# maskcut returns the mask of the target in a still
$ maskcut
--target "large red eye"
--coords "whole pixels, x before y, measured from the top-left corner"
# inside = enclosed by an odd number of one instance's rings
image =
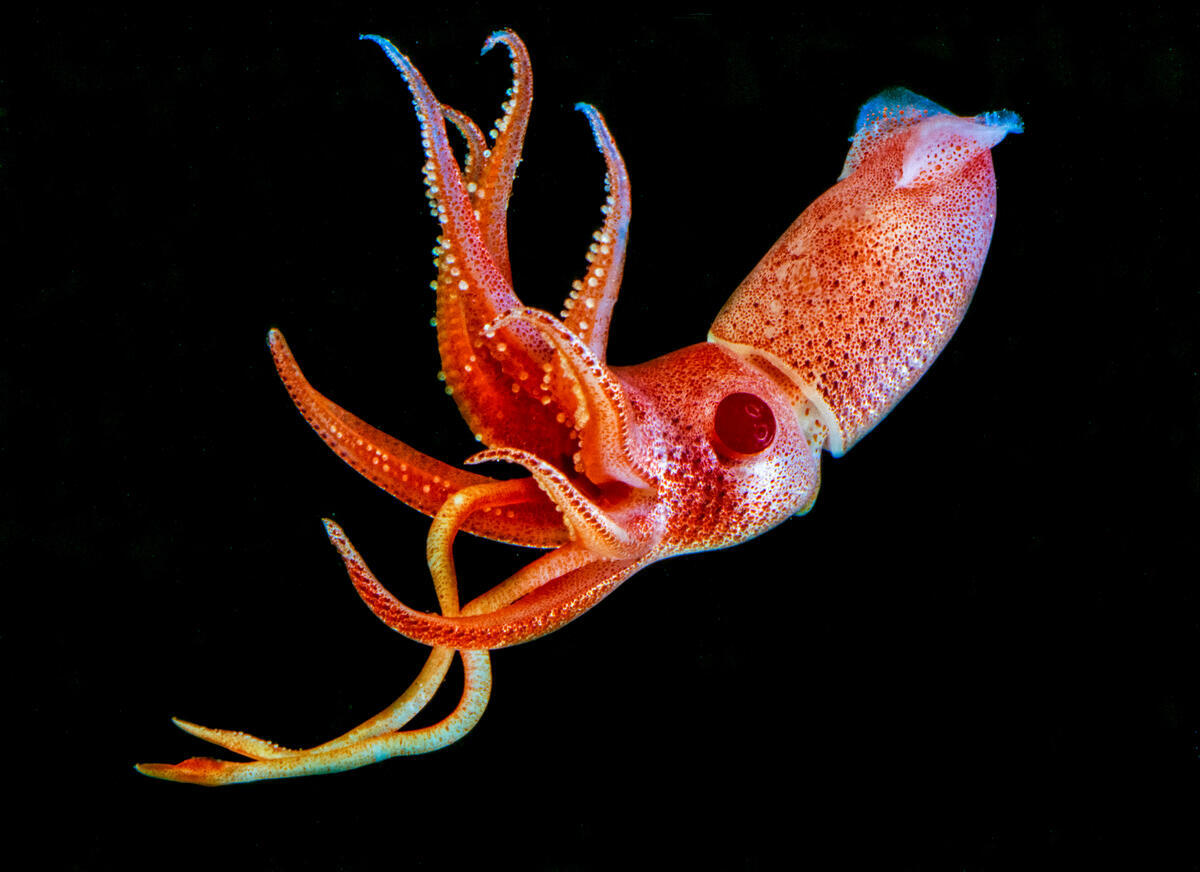
[[[726,396],[717,406],[714,421],[714,428],[719,448],[727,449],[727,453],[751,455],[763,452],[773,441],[776,429],[775,418],[769,406],[757,396],[746,392],[738,392]]]

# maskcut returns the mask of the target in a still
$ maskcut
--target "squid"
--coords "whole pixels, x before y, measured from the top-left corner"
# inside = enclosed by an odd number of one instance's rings
[[[362,600],[385,625],[432,650],[414,682],[391,706],[342,736],[308,749],[290,749],[247,734],[174,719],[185,732],[246,758],[237,762],[196,756],[176,764],[138,764],[139,772],[164,780],[216,785],[344,771],[390,758],[432,752],[459,740],[478,723],[491,693],[490,651],[552,633],[599,603],[634,574],[665,557],[737,545],[811,509],[818,492],[822,451],[838,458],[867,434],[929,368],[961,322],[979,279],[995,223],[996,191],[991,149],[1023,122],[1010,110],[961,117],[905,89],[886,90],[863,105],[837,183],[804,210],[721,308],[705,341],[631,367],[606,362],[607,339],[624,265],[631,207],[629,174],[602,114],[591,105],[578,103],[606,165],[604,216],[586,255],[587,266],[557,315],[523,305],[513,289],[505,217],[533,99],[528,50],[512,30],[489,36],[483,53],[502,45],[509,55],[513,81],[488,137],[468,116],[438,101],[413,63],[381,35],[360,36],[378,45],[406,81],[419,120],[429,207],[440,231],[434,252],[437,339],[445,388],[483,449],[464,465],[500,462],[522,468],[517,478],[499,479],[442,462],[369,425],[316,391],[305,378],[280,330],[271,329],[267,341],[281,380],[307,423],[347,464],[394,497],[432,518],[425,552],[441,613],[415,611],[382,585],[338,523],[323,523]],[[461,605],[452,547],[459,531],[545,552],[483,595]],[[463,661],[463,691],[454,711],[430,727],[406,728],[442,684],[456,654]],[[453,127],[465,142],[461,167],[448,129]]]

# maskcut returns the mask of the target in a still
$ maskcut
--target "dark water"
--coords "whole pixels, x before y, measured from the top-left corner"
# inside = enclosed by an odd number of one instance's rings
[[[8,214],[0,440],[8,500],[0,525],[7,606],[0,627],[11,675],[10,744],[27,834],[49,823],[58,835],[36,841],[49,869],[237,863],[267,869],[628,867],[970,869],[1098,867],[1116,861],[1157,869],[1196,869],[1200,778],[1200,597],[1197,592],[1197,294],[1191,251],[1197,204],[1193,140],[1197,21],[1139,9],[1100,21],[1052,13],[829,10],[768,15],[748,4],[578,20],[581,9],[506,10],[500,4],[415,11],[397,5],[359,11],[29,15],[0,29],[0,194]],[[609,361],[632,364],[699,340],[727,295],[801,209],[836,178],[859,103],[886,86],[904,85],[962,114],[1012,108],[1027,127],[995,149],[1000,212],[990,257],[968,318],[937,365],[892,415],[846,457],[828,461],[814,512],[739,549],[658,564],[560,634],[495,656],[494,700],[478,729],[453,749],[339,776],[210,791],[143,780],[130,766],[207,752],[166,720],[171,714],[303,746],[330,738],[383,706],[416,674],[423,651],[380,626],[359,603],[317,521],[337,518],[390,589],[419,607],[433,606],[422,552],[427,523],[344,468],[308,431],[277,382],[263,339],[280,326],[315,386],[378,426],[452,462],[476,449],[436,379],[429,254],[434,234],[422,197],[418,136],[401,79],[358,31],[383,32],[416,61],[441,100],[489,122],[507,85],[507,64],[477,48],[499,26],[514,27],[532,51],[537,99],[509,221],[516,287],[529,304],[558,309],[599,217],[603,169],[575,100],[602,108],[629,164],[635,207],[623,295],[614,318]],[[481,592],[529,556],[471,540],[457,551],[464,587]]]

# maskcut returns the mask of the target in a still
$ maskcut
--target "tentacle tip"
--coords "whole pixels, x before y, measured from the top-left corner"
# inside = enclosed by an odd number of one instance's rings
[[[362,563],[361,558],[341,527],[331,519],[323,518],[322,522],[329,540],[349,568]]]
[[[327,535],[336,547],[340,547],[339,542],[344,543],[346,539],[344,531],[336,522],[329,518],[322,518],[321,521]]]
[[[174,781],[181,780],[176,769],[177,764],[153,763],[136,763],[133,768],[140,774],[149,777],[163,780]]]
[[[286,385],[288,374],[303,381],[290,348],[282,332],[277,328],[272,327],[267,334],[267,345],[270,353],[280,374],[284,379]]]
[[[146,763],[135,764],[134,769],[141,774],[149,777],[176,782],[193,783],[209,786],[226,782],[228,774],[236,764],[212,758],[193,757],[176,764]]]
[[[208,741],[205,735],[213,732],[210,728],[176,717],[172,717],[171,720],[176,727],[188,734]]]
[[[398,69],[408,76],[413,70],[411,63],[406,56],[401,53],[391,41],[384,37],[374,34],[360,34],[359,39],[373,42],[379,46]]]
[[[164,777],[156,773],[169,765],[169,764],[136,763],[133,767],[138,773],[149,777]]]
[[[487,53],[499,43],[508,44],[508,40],[514,36],[514,32],[505,29],[495,31],[488,36],[481,50],[481,56]]]

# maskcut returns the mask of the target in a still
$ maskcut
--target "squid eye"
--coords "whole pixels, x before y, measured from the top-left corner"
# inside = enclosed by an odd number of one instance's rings
[[[755,394],[738,392],[727,396],[718,404],[714,419],[714,430],[718,449],[734,455],[753,455],[761,452],[771,445],[775,436],[776,428],[775,418],[769,406]]]

